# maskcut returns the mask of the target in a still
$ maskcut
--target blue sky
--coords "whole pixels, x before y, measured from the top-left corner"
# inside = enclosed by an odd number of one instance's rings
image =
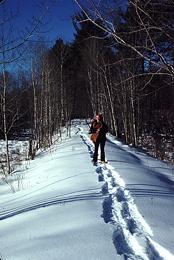
[[[78,8],[76,4],[75,4],[73,0],[59,0],[55,1],[49,0],[51,1],[42,1],[49,5],[49,10],[44,19],[45,24],[41,29],[41,35],[52,42],[55,42],[56,39],[60,37],[64,39],[64,41],[73,41],[73,36],[74,30],[71,18],[74,13],[77,12]],[[33,15],[37,17],[41,14],[43,8],[43,4],[38,0],[6,0],[4,5],[6,10],[12,11],[12,12],[17,14],[17,18],[13,21],[13,25],[15,29],[19,32],[25,30],[26,26],[29,26],[30,22],[32,19]],[[2,12],[2,5],[1,10]]]
[[[27,63],[26,61],[28,48],[18,48],[13,50],[13,48],[22,42],[27,34],[27,30],[29,33],[33,27],[31,23],[34,17],[38,18],[43,14],[44,6],[49,6],[48,12],[44,15],[43,24],[38,31],[35,31],[27,42],[28,43],[40,40],[47,42],[48,47],[52,47],[55,43],[58,38],[62,38],[66,42],[73,42],[75,30],[72,23],[72,16],[76,13],[81,11],[77,4],[76,4],[74,0],[4,0],[0,5],[0,40],[4,39],[5,46],[6,50],[12,48],[13,51],[6,52],[6,61],[14,60],[5,66],[10,67],[10,70],[16,70],[16,65],[18,68],[19,64],[18,57],[22,57],[20,66],[24,66],[27,67]],[[85,5],[89,3],[87,0],[80,1]],[[125,0],[118,0],[117,4],[121,1],[121,4],[125,3]],[[108,1],[110,5],[113,0],[106,0],[103,2]],[[9,17],[10,12],[10,17],[15,16],[10,20],[6,19]],[[28,45],[32,48],[32,44]]]
[[[4,4],[0,3],[0,41],[4,40],[5,46],[5,50],[10,49],[17,45],[21,43],[27,34],[27,30],[29,33],[33,27],[31,23],[33,21],[33,17],[39,17],[43,14],[44,6],[41,2],[42,2],[49,7],[48,12],[44,15],[43,24],[33,35],[27,43],[33,42],[39,39],[46,41],[49,48],[53,46],[58,38],[62,38],[66,42],[72,42],[74,38],[74,28],[72,22],[72,16],[80,10],[73,0],[6,0],[2,3]],[[28,68],[27,58],[28,52],[28,48],[17,48],[17,53],[15,47],[13,51],[6,52],[6,56],[5,61],[14,61],[6,64],[6,69],[12,71],[16,71],[16,69],[23,67]],[[20,61],[15,59],[21,56]],[[2,56],[1,54],[0,60],[2,60]],[[12,17],[12,20],[7,18]],[[29,61],[29,67],[30,65],[30,59]]]
[[[26,31],[26,27],[31,28],[31,23],[33,16],[39,17],[43,11],[44,5],[49,7],[49,11],[45,16],[43,21],[44,23],[40,31],[41,33],[40,35],[48,41],[50,42],[49,46],[53,45],[58,38],[62,38],[66,42],[72,42],[74,35],[74,28],[72,22],[72,17],[74,13],[80,11],[79,7],[77,5],[74,0],[5,0],[4,4],[0,4],[0,17],[3,17],[1,13],[7,10],[17,15],[16,19],[12,20],[10,29],[11,31],[7,32],[7,38],[9,38],[9,34],[18,36],[22,32]],[[125,4],[126,0],[118,0],[113,3],[119,5],[123,7]],[[106,0],[102,2],[111,4],[113,0]],[[87,4],[89,2],[86,0],[82,0],[83,4]]]

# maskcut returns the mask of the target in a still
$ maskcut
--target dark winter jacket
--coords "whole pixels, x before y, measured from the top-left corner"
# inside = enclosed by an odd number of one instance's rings
[[[99,134],[97,139],[100,140],[106,139],[106,134],[108,131],[108,127],[106,123],[102,121],[101,123],[101,127],[99,131]]]

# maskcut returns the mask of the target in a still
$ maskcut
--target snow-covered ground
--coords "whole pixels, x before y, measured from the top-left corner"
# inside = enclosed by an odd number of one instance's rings
[[[72,136],[56,143],[49,149],[41,153],[26,167],[21,169],[8,179],[8,184],[1,180],[0,185],[0,194],[1,198],[0,207],[0,257],[4,260],[51,259],[60,260],[64,259],[84,260],[141,259],[163,259],[170,260],[174,259],[174,227],[173,223],[174,207],[174,194],[173,185],[174,169],[170,166],[154,159],[139,151],[117,142],[109,135],[106,147],[106,152],[109,163],[95,167],[90,163],[93,149],[92,144],[87,133],[88,129],[86,125],[82,125],[72,129]]]

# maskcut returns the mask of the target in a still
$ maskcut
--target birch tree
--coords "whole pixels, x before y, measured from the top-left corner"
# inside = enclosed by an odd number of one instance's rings
[[[19,117],[18,114],[18,108],[14,109],[16,110],[12,112],[12,115],[8,116],[9,111],[7,105],[7,100],[9,93],[9,88],[7,76],[7,71],[13,69],[14,64],[18,62],[26,50],[26,44],[28,41],[34,34],[37,30],[46,14],[47,10],[48,9],[44,10],[40,16],[33,18],[33,20],[29,27],[31,28],[26,30],[22,33],[18,34],[18,38],[14,33],[15,31],[12,24],[15,20],[17,16],[7,10],[5,5],[7,1],[1,1],[0,6],[0,11],[2,19],[0,26],[1,31],[0,38],[0,60],[2,80],[1,85],[1,105],[2,111],[3,123],[1,128],[3,129],[4,138],[6,145],[6,173],[9,174],[11,173],[10,158],[8,138],[9,133],[12,128]]]
[[[174,70],[173,63],[173,19],[174,2],[169,0],[161,1],[160,0],[154,1],[136,1],[132,0],[128,1],[126,7],[121,9],[118,8],[118,1],[88,1],[84,2],[79,0],[74,0],[84,14],[84,18],[81,22],[82,24],[90,22],[105,33],[112,43],[110,46],[116,53],[122,55],[115,55],[116,59],[111,66],[117,72],[118,76],[112,75],[105,77],[106,86],[109,86],[110,78],[112,81],[112,88],[107,88],[113,93],[112,98],[115,97],[114,102],[120,103],[120,108],[116,104],[117,110],[114,108],[113,114],[117,113],[118,121],[122,123],[127,141],[137,145],[138,139],[142,133],[142,128],[147,129],[148,121],[154,121],[154,124],[158,125],[160,121],[155,114],[159,116],[159,110],[157,111],[158,106],[162,114],[158,117],[164,117],[166,114],[165,110],[167,109],[168,113],[172,113],[172,107],[174,97],[172,89],[173,75]],[[168,106],[166,102],[159,103],[159,97],[162,102],[161,95],[165,89],[171,98]],[[102,71],[107,75],[108,68]],[[108,104],[112,104],[111,98]],[[107,61],[104,65],[108,66]]]

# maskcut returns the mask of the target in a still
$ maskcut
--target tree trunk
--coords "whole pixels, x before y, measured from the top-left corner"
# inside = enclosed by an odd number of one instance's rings
[[[135,109],[134,97],[133,88],[133,82],[131,82],[131,87],[130,85],[131,89],[131,98],[130,96],[131,100],[131,104],[132,116],[132,128],[133,134],[133,138],[132,142],[133,140],[133,145],[136,146],[137,146],[137,137],[136,128],[136,124]]]
[[[3,126],[4,136],[6,148],[6,162],[7,170],[7,174],[10,174],[11,170],[10,161],[9,146],[8,141],[8,137],[7,122],[6,105],[6,97],[7,85],[5,71],[5,66],[3,63],[3,99],[2,97],[3,102],[2,106],[3,116]]]

